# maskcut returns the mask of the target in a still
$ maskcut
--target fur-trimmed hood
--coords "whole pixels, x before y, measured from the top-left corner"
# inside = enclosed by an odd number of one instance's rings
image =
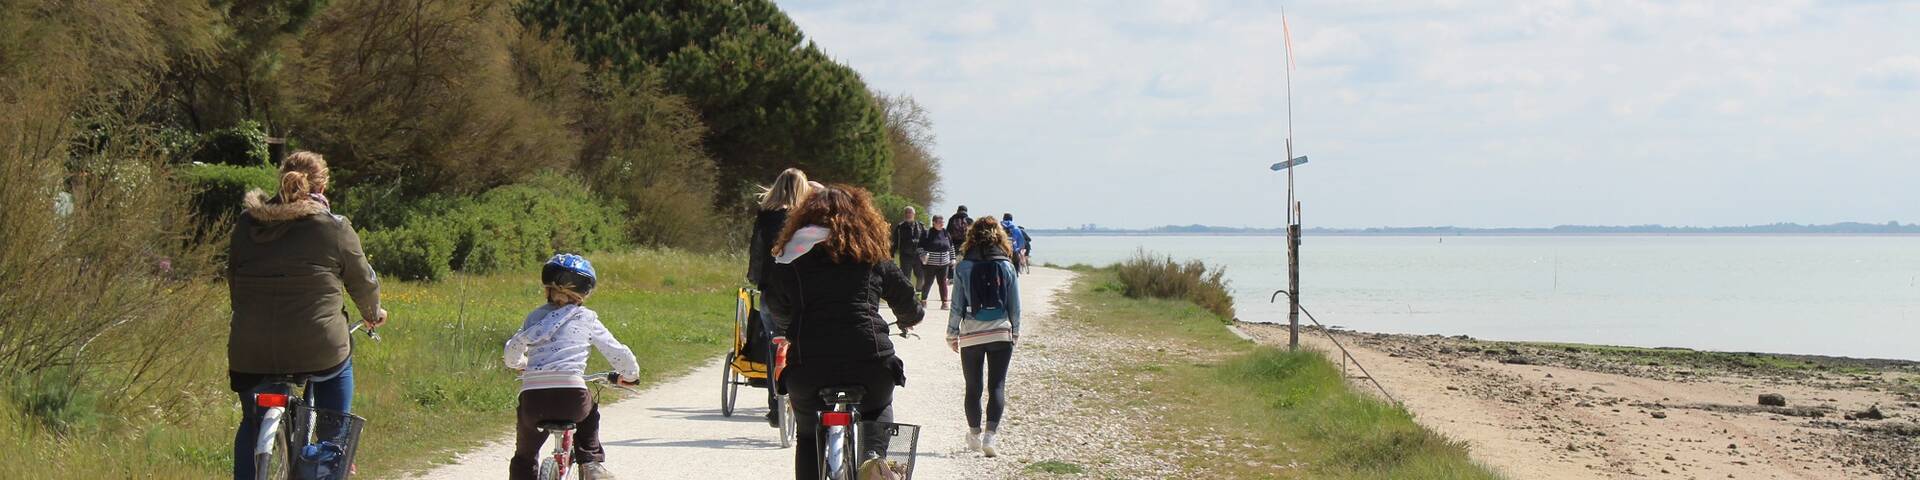
[[[251,219],[247,234],[255,241],[263,243],[275,240],[285,234],[290,221],[296,220],[316,215],[331,215],[329,207],[317,199],[305,198],[296,201],[275,203],[263,190],[253,189],[244,196],[242,215]]]

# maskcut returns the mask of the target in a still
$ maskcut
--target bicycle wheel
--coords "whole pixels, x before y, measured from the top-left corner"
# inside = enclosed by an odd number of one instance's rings
[[[821,466],[825,478],[831,480],[854,480],[854,471],[857,465],[856,460],[856,448],[852,446],[853,439],[852,428],[846,427],[824,427],[822,434]]]
[[[723,365],[723,379],[721,394],[721,404],[723,417],[731,417],[734,412],[739,385],[739,374],[732,368],[737,354],[733,352],[728,352]]]
[[[255,478],[262,480],[285,480],[289,478],[292,464],[291,451],[288,429],[276,424],[272,431],[262,431],[266,435],[271,435],[273,440],[269,442],[270,452],[255,452]]]
[[[552,456],[542,458],[537,474],[538,480],[562,480],[560,477],[559,465]]]
[[[797,431],[794,409],[788,395],[778,395],[776,401],[777,405],[781,410],[781,436],[780,440],[781,448],[788,448],[792,446],[796,439]]]

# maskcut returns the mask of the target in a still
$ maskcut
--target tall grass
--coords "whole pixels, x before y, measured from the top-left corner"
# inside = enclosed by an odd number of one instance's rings
[[[1225,267],[1209,268],[1201,260],[1176,261],[1170,256],[1158,256],[1141,249],[1128,259],[1113,266],[1120,283],[1124,286],[1123,295],[1132,298],[1186,299],[1219,316],[1222,321],[1229,321],[1235,318],[1230,282],[1224,278]]]
[[[1407,411],[1355,390],[1325,357],[1314,352],[1288,352],[1242,341],[1217,324],[1215,315],[1185,300],[1127,299],[1114,271],[1083,272],[1070,292],[1062,317],[1096,327],[1100,331],[1149,342],[1157,349],[1138,351],[1125,356],[1129,363],[1110,367],[1128,374],[1093,377],[1111,384],[1097,387],[1132,393],[1114,399],[1116,409],[1142,401],[1156,402],[1156,423],[1147,427],[1155,438],[1225,437],[1210,446],[1194,448],[1182,442],[1154,444],[1159,453],[1178,452],[1192,478],[1430,479],[1491,479],[1500,477],[1470,460],[1465,446],[1419,426]]]
[[[458,449],[497,439],[510,429],[519,383],[499,362],[500,348],[540,299],[537,264],[507,272],[490,275],[460,275],[438,282],[387,282],[383,287],[383,303],[393,316],[378,343],[355,337],[356,413],[369,419],[357,464],[366,478],[386,478],[424,467]],[[186,367],[148,381],[136,395],[114,395],[113,382],[85,381],[70,389],[64,370],[36,376],[16,376],[0,398],[0,451],[8,452],[8,461],[0,462],[0,478],[218,478],[230,469],[232,432],[239,418],[238,397],[228,390],[223,360],[226,329],[216,323],[178,336],[193,349],[174,352],[173,360]],[[637,353],[645,382],[674,375],[728,348],[731,333],[733,294],[745,259],[672,250],[643,250],[612,254],[591,254],[603,284],[587,301],[610,330]],[[224,292],[208,292],[209,301],[224,307]],[[590,369],[609,368],[596,354]]]
[[[1317,444],[1339,447],[1328,449],[1317,469],[1345,476],[1375,478],[1486,478],[1488,474],[1468,461],[1465,444],[1451,441],[1416,424],[1408,411],[1352,390],[1338,368],[1317,351],[1286,351],[1264,346],[1227,362],[1216,371],[1215,381],[1242,390],[1236,397],[1251,400],[1254,425],[1283,438],[1289,437]]]

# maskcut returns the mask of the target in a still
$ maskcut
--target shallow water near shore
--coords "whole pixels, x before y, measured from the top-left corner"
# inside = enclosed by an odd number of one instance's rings
[[[1487,339],[1549,341],[1920,360],[1920,237],[1824,236],[1520,236],[1390,237],[1308,236],[1302,244],[1302,304],[1324,323],[1371,332],[1464,334]],[[1240,319],[1255,322],[1286,322],[1285,296],[1271,304],[1268,297],[1287,283],[1284,238],[1260,236],[1036,236],[1034,263],[1105,265],[1126,258],[1139,249],[1227,266]]]

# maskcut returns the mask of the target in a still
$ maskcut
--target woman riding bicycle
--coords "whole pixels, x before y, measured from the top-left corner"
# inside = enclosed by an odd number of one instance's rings
[[[762,302],[775,316],[777,331],[791,341],[784,377],[797,416],[795,479],[816,479],[821,446],[815,440],[819,412],[828,409],[818,392],[827,387],[860,385],[866,392],[857,408],[863,419],[890,422],[893,387],[905,384],[904,363],[895,355],[888,324],[877,311],[883,299],[892,309],[902,332],[921,322],[924,313],[906,276],[890,258],[889,225],[873,206],[870,193],[856,187],[836,185],[814,190],[789,219],[778,238],[774,265],[765,274],[766,286]]]
[[[280,166],[281,184],[277,195],[271,198],[257,190],[247,193],[228,249],[228,272],[232,315],[228,348],[230,388],[240,395],[244,412],[234,441],[234,478],[254,479],[253,451],[259,428],[259,409],[251,399],[275,375],[309,375],[314,408],[349,412],[354,391],[348,322],[342,291],[351,296],[370,329],[387,321],[387,312],[380,307],[378,279],[364,256],[359,238],[346,218],[332,214],[325,194],[330,174],[323,156],[304,151],[291,154]]]
[[[758,210],[752,228],[749,243],[747,280],[757,289],[765,291],[765,273],[773,263],[773,253],[775,242],[786,222],[791,211],[797,210],[809,193],[811,186],[804,172],[796,168],[788,168],[780,173],[771,186],[764,187],[759,199]],[[770,425],[776,427],[780,426],[779,409],[776,399],[779,387],[770,385],[767,391],[768,412],[766,418]],[[765,328],[767,311],[756,311],[749,332],[762,332]],[[754,339],[750,343],[758,345],[757,341],[766,339]]]

